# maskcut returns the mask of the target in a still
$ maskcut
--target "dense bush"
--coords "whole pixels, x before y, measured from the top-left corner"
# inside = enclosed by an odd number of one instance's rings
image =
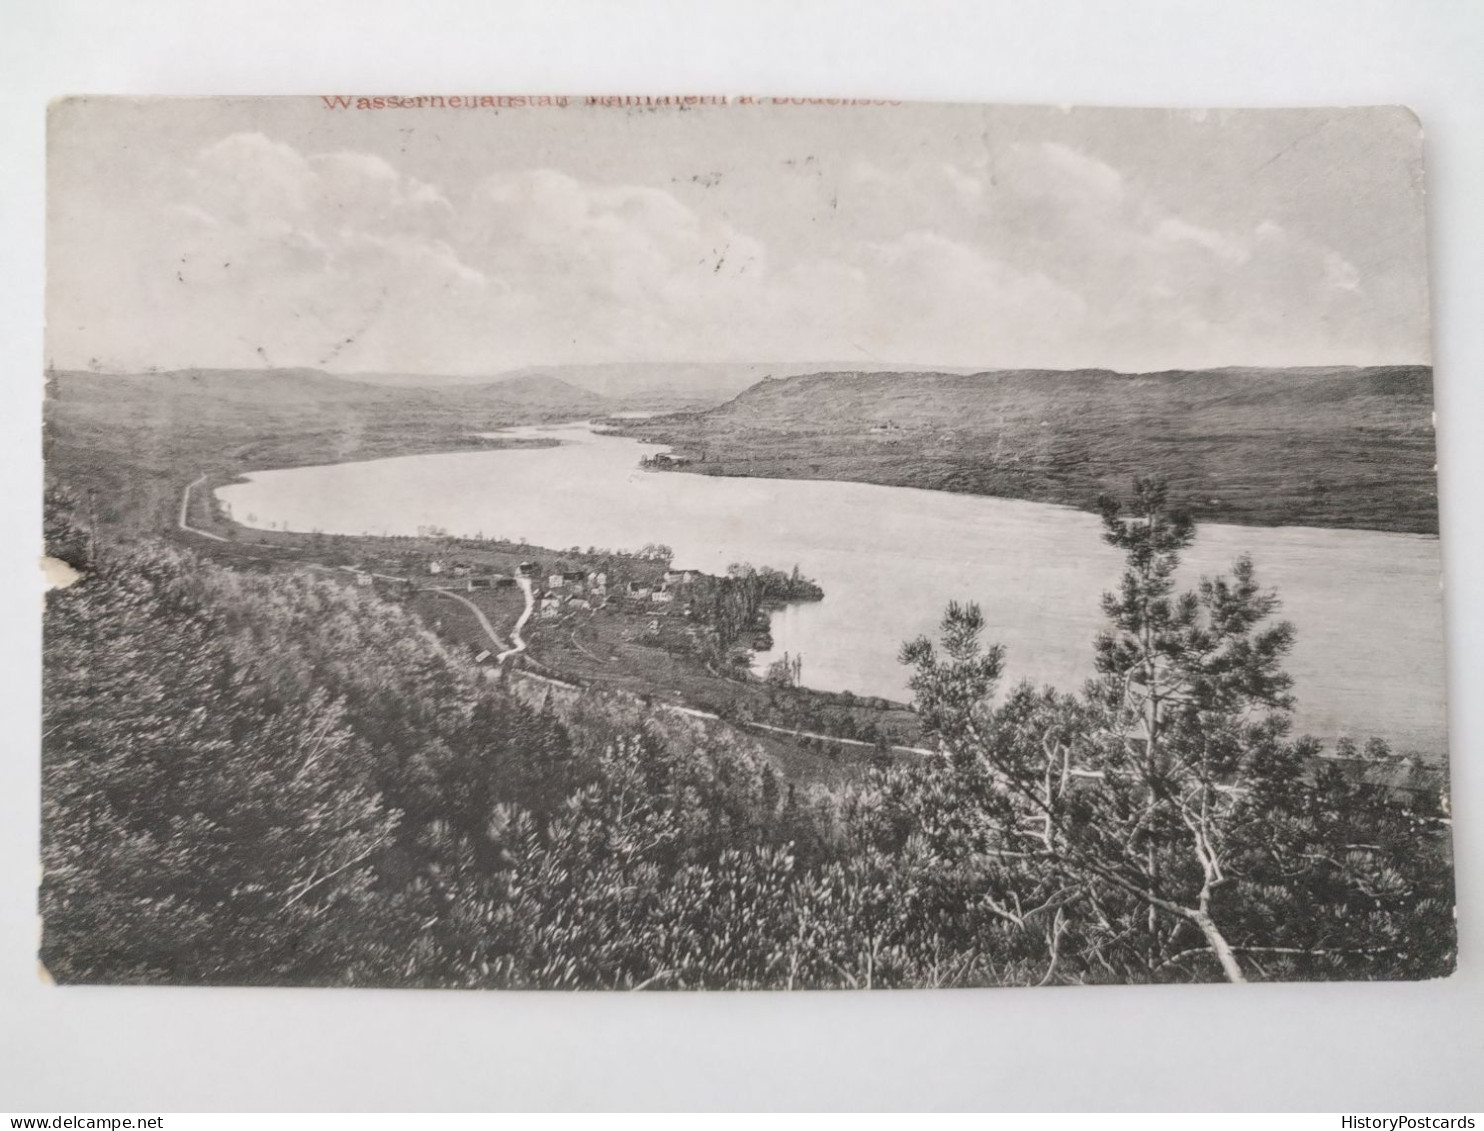
[[[1357,762],[1320,759],[1317,743],[1289,735],[1284,657],[1293,637],[1249,562],[1185,595],[1170,582],[1193,528],[1167,511],[1157,485],[1139,484],[1130,513],[1105,507],[1106,536],[1125,551],[1129,568],[1105,604],[1110,630],[1095,643],[1098,679],[1077,695],[1021,686],[996,699],[1006,656],[981,642],[982,620],[972,606],[950,607],[941,640],[905,647],[926,739],[943,754],[908,766],[878,756],[847,787],[804,789],[784,780],[757,747],[730,729],[648,712],[632,699],[587,693],[565,704],[528,705],[518,685],[492,682],[446,649],[401,607],[312,573],[238,574],[161,545],[89,556],[89,540],[64,497],[48,507],[48,529],[86,579],[48,597],[45,644],[43,958],[58,980],[626,988],[872,987],[1275,978],[1407,978],[1446,974],[1454,952],[1449,844],[1440,783],[1355,772]],[[1364,765],[1392,766],[1388,751],[1372,746]]]

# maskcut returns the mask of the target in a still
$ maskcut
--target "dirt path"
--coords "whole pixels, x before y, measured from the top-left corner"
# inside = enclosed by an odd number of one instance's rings
[[[722,719],[718,714],[678,704],[661,701],[651,701],[648,705],[652,708],[699,719],[723,722],[740,730],[756,729],[799,738],[807,738],[861,748],[877,748],[875,743],[814,732],[791,729],[769,724]],[[581,685],[527,671],[517,673],[523,678],[578,691],[583,690]],[[939,752],[927,748],[895,745],[891,745],[890,750],[921,755],[931,755]],[[615,692],[636,698],[631,693]]]
[[[534,611],[534,596],[531,582],[528,577],[518,575],[516,579],[524,595],[525,601],[525,608],[513,627],[511,633],[513,647],[503,651],[496,656],[496,664],[501,666],[508,657],[525,651],[527,646],[521,632]]]
[[[229,538],[191,526],[188,521],[188,515],[191,493],[192,489],[205,483],[208,476],[204,473],[195,480],[186,486],[183,492],[178,522],[179,528],[184,531],[219,542],[228,542]]]
[[[470,600],[448,589],[431,588],[424,591],[437,594],[458,602],[466,607],[472,612],[492,643],[495,651],[499,653],[497,662],[512,651],[517,651],[522,649],[506,650],[505,643],[498,635],[483,611]]]
[[[597,662],[607,664],[612,660],[599,656],[581,643],[577,636],[577,628],[575,625],[569,633],[572,644],[580,651]],[[589,621],[594,614],[589,613]]]
[[[525,607],[511,630],[512,647],[507,648],[482,610],[471,601],[451,590],[431,587],[422,590],[438,594],[461,603],[472,612],[497,651],[495,662],[498,667],[509,657],[524,652],[528,646],[521,633],[534,611],[535,605],[533,589],[529,578],[518,575],[516,579],[525,597]],[[741,729],[751,728],[793,737],[814,739],[855,747],[874,748],[875,744],[866,741],[792,729],[755,722],[731,722]],[[184,489],[178,525],[184,531],[221,542],[230,541],[222,536],[190,526],[187,521],[191,489],[205,482],[207,476],[203,474]],[[676,704],[655,701],[654,708],[705,720],[724,721],[716,714]],[[579,686],[524,671],[522,677],[574,688]],[[598,662],[610,662],[594,654],[577,641],[574,628],[571,641],[582,651]],[[918,754],[932,754],[929,750],[915,747],[893,746],[894,751]],[[372,576],[403,583],[406,579],[373,572]],[[333,572],[332,568],[316,563],[309,563],[310,568]]]
[[[863,740],[793,729],[751,721],[723,720],[716,714],[673,704],[656,703],[655,706],[692,717],[723,721],[744,731],[749,728],[793,737],[819,740],[854,747],[875,749],[877,744]],[[893,745],[889,748],[894,751],[924,755],[937,753],[925,748]]]

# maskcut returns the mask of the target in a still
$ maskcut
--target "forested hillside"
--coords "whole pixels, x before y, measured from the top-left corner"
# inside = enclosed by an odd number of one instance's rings
[[[634,988],[871,987],[1282,978],[1417,978],[1449,972],[1455,949],[1446,807],[1439,782],[1412,777],[1378,744],[1350,761],[1323,761],[1314,742],[1289,735],[1283,658],[1293,638],[1250,562],[1182,597],[1169,580],[1195,530],[1146,482],[1126,510],[1105,506],[1106,534],[1129,558],[1096,646],[1099,681],[1079,694],[1021,688],[991,705],[1015,659],[981,640],[982,620],[972,605],[948,610],[942,640],[905,647],[926,734],[942,755],[908,764],[881,758],[863,781],[834,789],[797,787],[733,730],[646,712],[633,698],[589,694],[557,710],[532,707],[448,651],[397,603],[305,573],[239,574],[159,544],[94,551],[73,499],[48,500],[48,546],[86,576],[47,598],[44,682],[42,958],[58,981]]]
[[[188,370],[144,374],[50,373],[45,408],[45,458],[52,481],[95,490],[99,500],[93,519],[115,535],[169,529],[185,485],[204,473],[218,482],[246,471],[506,445],[477,434],[506,426],[600,415],[612,407],[600,396],[549,377],[433,389],[381,387],[310,370]]]
[[[690,473],[855,481],[1035,500],[1092,509],[1099,494],[1122,490],[1136,474],[1154,474],[1168,481],[1173,497],[1199,519],[1261,525],[1304,525],[1437,533],[1437,507],[1431,369],[1417,365],[1367,368],[1233,369],[1126,374],[1102,370],[951,373],[826,373],[762,382],[717,409],[624,424],[626,432],[671,444]]]

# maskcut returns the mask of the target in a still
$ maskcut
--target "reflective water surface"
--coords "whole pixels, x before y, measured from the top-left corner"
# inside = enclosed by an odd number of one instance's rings
[[[1120,555],[1102,543],[1097,516],[1059,506],[853,483],[712,477],[640,470],[639,457],[662,449],[576,425],[511,430],[510,435],[559,439],[556,447],[418,456],[263,472],[216,492],[239,522],[309,532],[411,534],[431,524],[455,533],[525,540],[544,547],[637,548],[652,541],[673,547],[676,565],[716,573],[737,561],[801,570],[824,586],[826,600],[781,611],[773,619],[774,653],[803,654],[803,682],[809,686],[905,699],[905,673],[895,660],[901,641],[933,629],[949,599],[978,601],[986,614],[989,638],[1007,646],[1007,677],[1073,689],[1091,674],[1092,640],[1101,623],[1099,597],[1118,580]],[[1224,571],[1243,552],[1255,559],[1260,583],[1278,589],[1299,636],[1291,660],[1300,729],[1324,737],[1382,735],[1398,747],[1437,756],[1446,746],[1439,543],[1434,537],[1361,531],[1204,525],[1187,555],[1186,580]]]

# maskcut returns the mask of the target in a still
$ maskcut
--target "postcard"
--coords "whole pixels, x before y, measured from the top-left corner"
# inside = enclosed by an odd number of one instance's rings
[[[41,963],[57,983],[694,990],[862,989],[1436,978],[1452,972],[1456,952],[1421,126],[1406,108],[1214,110],[990,106],[688,95],[556,96],[465,92],[269,98],[67,98],[49,111],[45,447],[48,592],[44,631]]]

